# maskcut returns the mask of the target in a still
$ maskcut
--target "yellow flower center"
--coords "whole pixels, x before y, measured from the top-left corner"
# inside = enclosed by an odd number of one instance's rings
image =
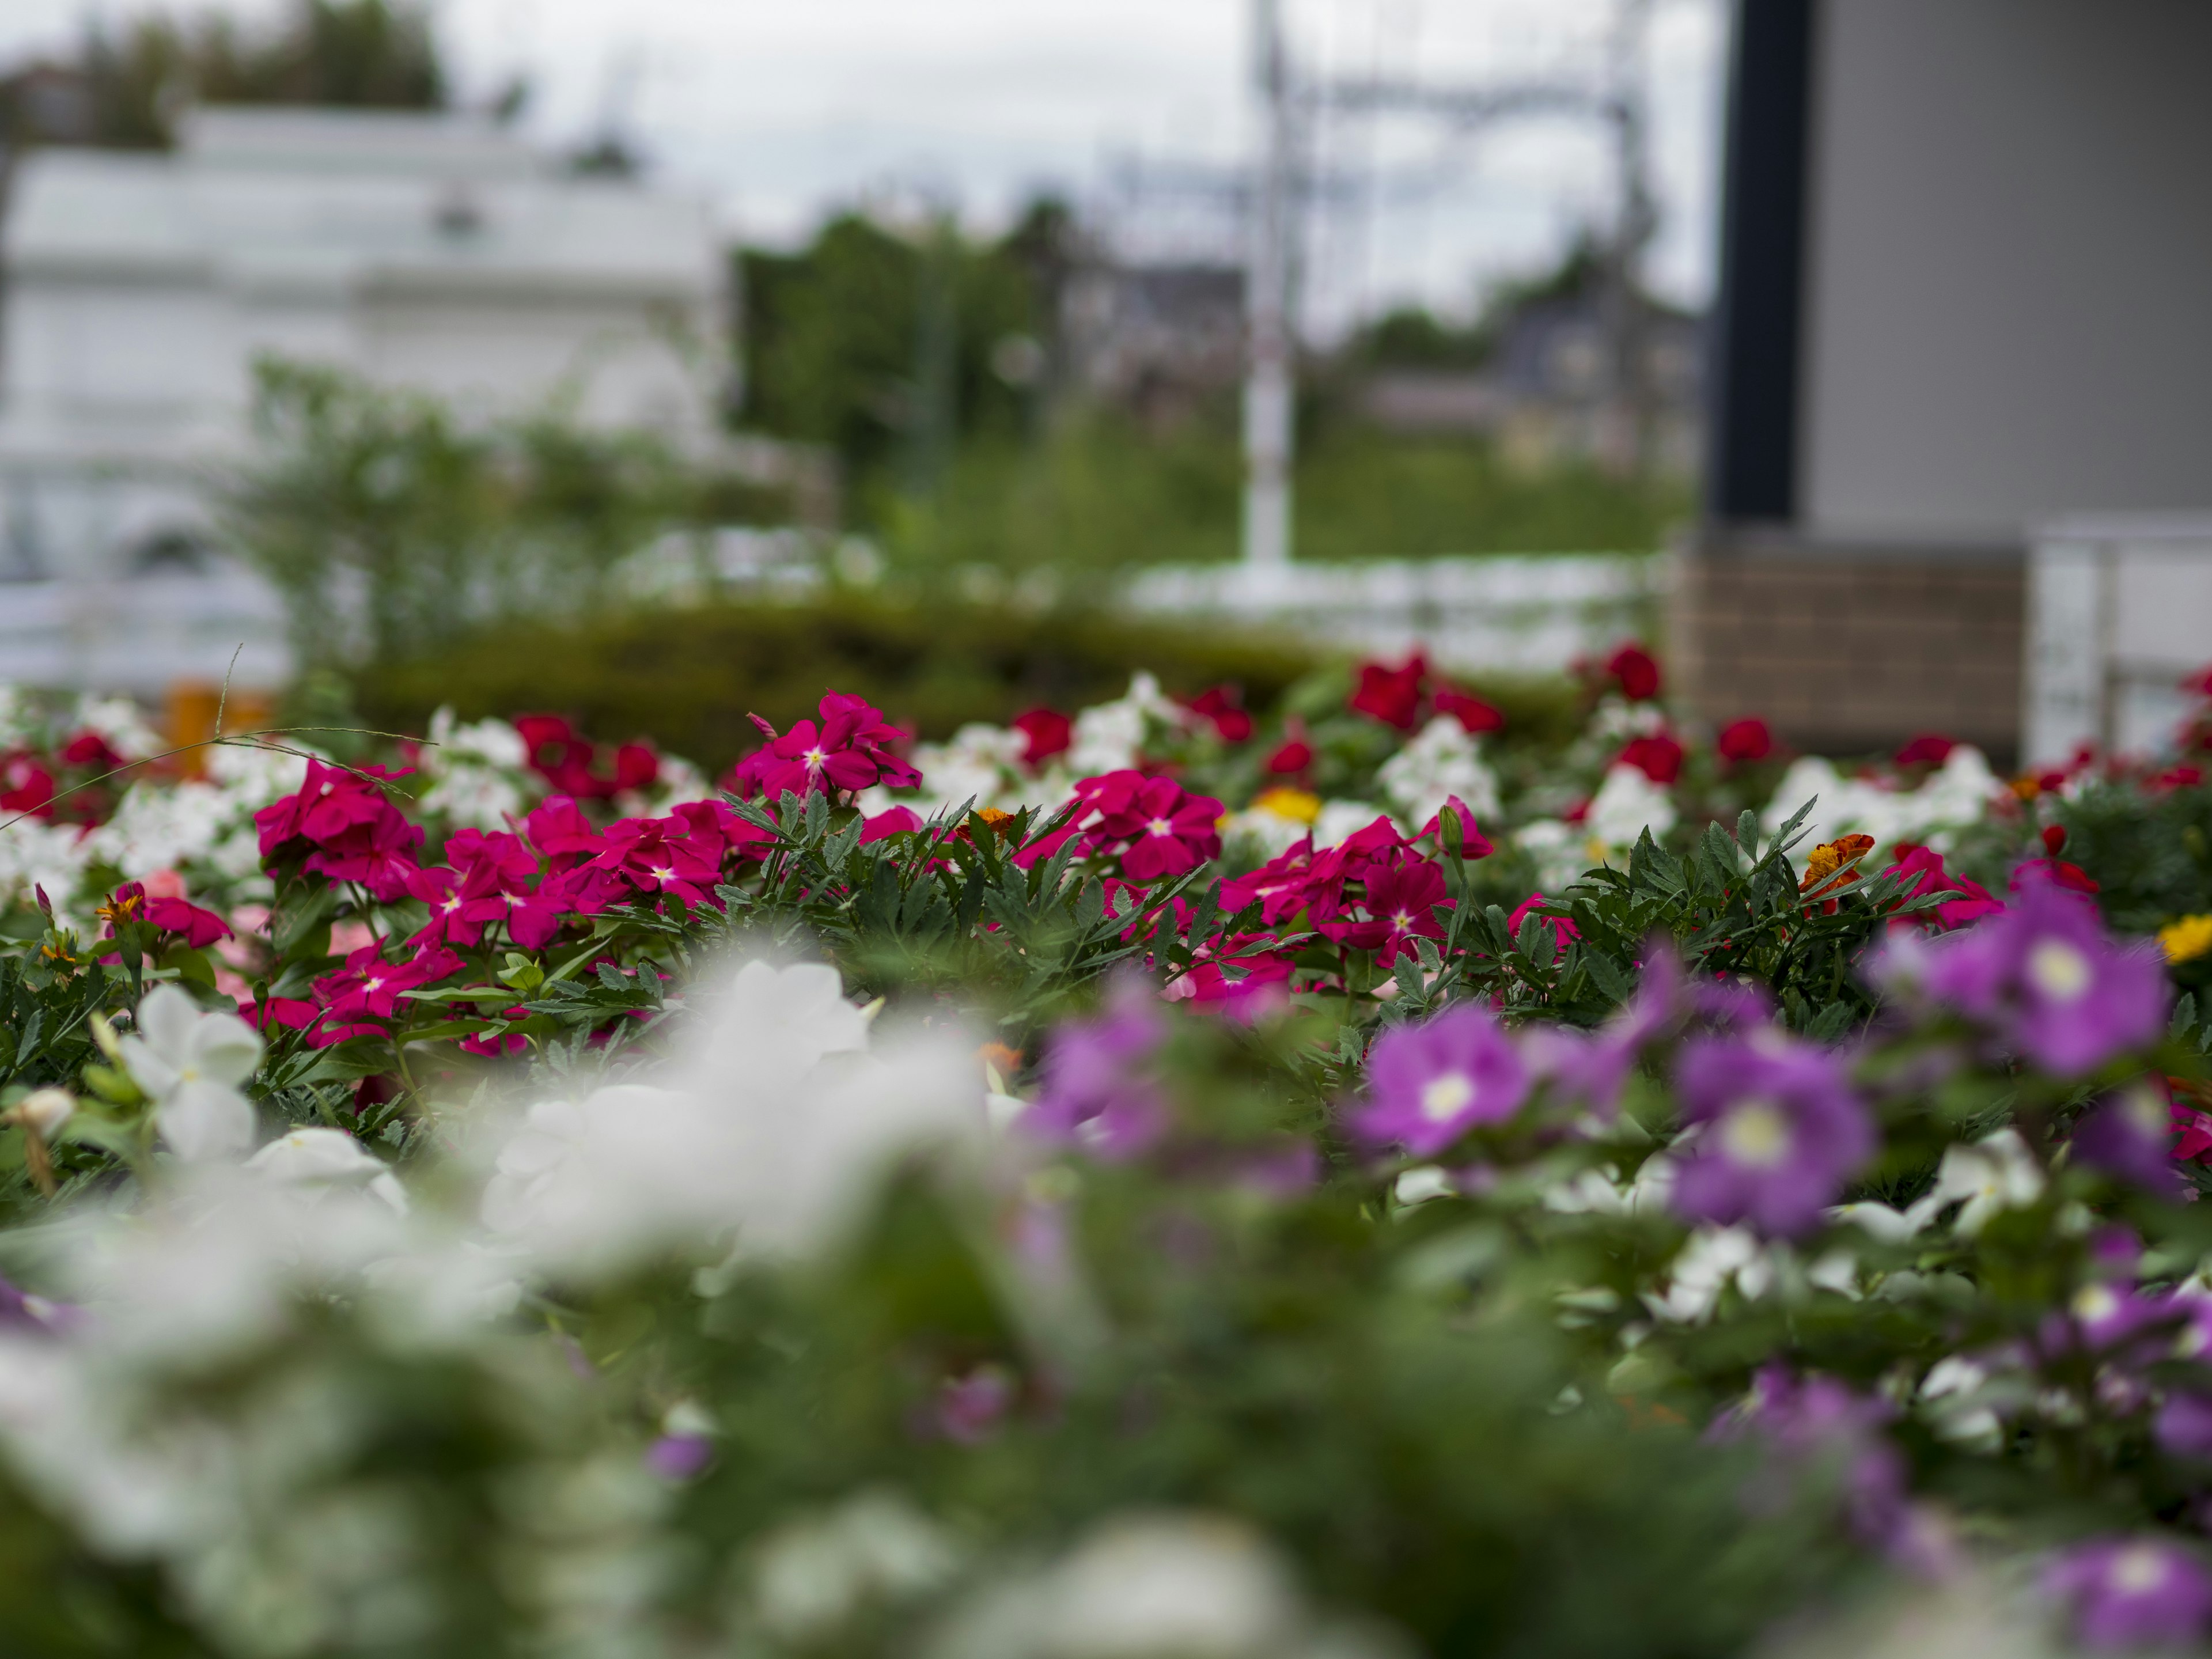
[[[1775,1169],[1787,1158],[1792,1142],[1790,1126],[1785,1115],[1771,1102],[1753,1099],[1739,1103],[1723,1118],[1719,1138],[1723,1155],[1733,1164],[1762,1169]]]
[[[1422,1086],[1419,1103],[1422,1115],[1430,1122],[1441,1124],[1453,1120],[1474,1103],[1477,1091],[1472,1079],[1462,1072],[1449,1072],[1433,1078]]]
[[[1389,921],[1394,930],[1399,932],[1408,932],[1414,927],[1413,918],[1407,911],[1401,909],[1392,915]]]
[[[2045,996],[2058,1003],[2069,1003],[2078,1000],[2088,990],[2093,976],[2091,966],[2081,951],[2060,939],[2047,938],[2038,942],[2029,953],[2027,967],[2029,981]]]

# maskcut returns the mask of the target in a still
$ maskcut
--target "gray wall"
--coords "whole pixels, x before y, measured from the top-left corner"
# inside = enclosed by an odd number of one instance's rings
[[[1827,0],[1820,8],[1812,131],[1806,360],[1799,431],[1802,526],[1814,535],[1922,542],[2012,540],[2046,517],[2084,511],[2212,508],[2212,0]]]

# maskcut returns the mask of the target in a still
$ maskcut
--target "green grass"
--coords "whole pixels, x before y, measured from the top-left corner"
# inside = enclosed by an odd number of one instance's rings
[[[1160,435],[1120,419],[1095,416],[1033,441],[980,436],[964,443],[937,499],[927,503],[878,496],[871,503],[896,562],[909,569],[980,564],[1014,572],[1046,566],[1066,574],[1098,573],[1134,563],[1202,562],[1236,556],[1242,474],[1235,440],[1216,422],[1196,422]],[[1507,465],[1486,441],[1394,436],[1342,427],[1320,435],[1299,458],[1295,500],[1296,556],[1322,562],[1478,554],[1655,550],[1692,506],[1686,484],[1614,481],[1584,465],[1530,473]]]

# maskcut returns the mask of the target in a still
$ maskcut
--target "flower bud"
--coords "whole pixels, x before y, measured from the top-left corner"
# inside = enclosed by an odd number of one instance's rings
[[[44,1139],[52,1140],[74,1114],[76,1103],[70,1091],[58,1087],[44,1087],[33,1091],[19,1103],[12,1113],[16,1121]]]
[[[1447,805],[1439,812],[1440,836],[1444,846],[1454,858],[1461,857],[1464,844],[1464,828],[1459,813],[1453,806]]]

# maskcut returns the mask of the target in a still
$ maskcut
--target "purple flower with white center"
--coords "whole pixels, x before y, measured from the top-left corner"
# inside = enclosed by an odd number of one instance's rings
[[[2156,1194],[2172,1197],[2181,1191],[2181,1179],[2171,1159],[2175,1134],[2170,1097],[2163,1087],[2145,1078],[2093,1106],[2076,1126],[2070,1140],[2074,1158],[2124,1181]]]
[[[1852,1532],[1865,1541],[1908,1555],[1918,1554],[1917,1538],[1911,1527],[1905,1464],[1882,1427],[1894,1413],[1881,1401],[1860,1395],[1837,1379],[1815,1375],[1798,1378],[1779,1364],[1769,1364],[1755,1376],[1752,1392],[1737,1413],[1716,1423],[1712,1437],[1725,1440],[1755,1432],[1778,1456],[1774,1472],[1795,1479],[1808,1468],[1824,1466],[1834,1470]]]
[[[1475,1007],[1459,1006],[1420,1024],[1395,1027],[1378,1037],[1368,1058],[1369,1101],[1354,1119],[1355,1130],[1371,1143],[1399,1143],[1416,1157],[1434,1157],[1475,1125],[1508,1121],[1518,1111],[1530,1093],[1530,1076],[1515,1045],[1491,1015]]]
[[[2092,903],[2044,878],[2024,882],[2013,907],[1969,928],[1933,940],[1917,941],[1908,933],[1894,935],[1874,973],[1886,984],[1923,989],[1928,996],[1993,1027],[2010,1050],[2061,1076],[2081,1076],[2120,1054],[2154,1042],[2165,1028],[2168,995],[2163,958],[2155,945],[2124,945],[2106,934]]]
[[[1632,997],[1595,1031],[1587,1033],[1551,1024],[1536,1024],[1521,1035],[1522,1051],[1533,1077],[1550,1084],[1557,1097],[1581,1103],[1607,1120],[1617,1114],[1621,1090],[1645,1048],[1679,1024],[1688,1003],[1679,960],[1668,943],[1656,940],[1648,945],[1643,978]]]
[[[1686,1122],[1703,1129],[1677,1175],[1671,1198],[1674,1209],[1686,1218],[1726,1224],[1746,1222],[1769,1236],[1797,1236],[1816,1226],[1850,1176],[1873,1152],[1875,1139],[1866,1110],[1848,1085],[1840,1060],[1832,1054],[1765,1028],[1747,1038],[1705,1036],[1685,1043],[1674,1074]]]
[[[1020,1121],[1030,1132],[1055,1144],[1081,1146],[1113,1161],[1139,1156],[1167,1130],[1168,1105],[1154,1081],[1138,1068],[1164,1039],[1164,1025],[1152,996],[1141,984],[1133,981],[1116,987],[1102,1018],[1065,1024],[1051,1036],[1043,1059],[1039,1097]]]
[[[2197,1641],[2212,1624],[2212,1577],[2194,1554],[2163,1538],[2138,1536],[2096,1539],[2068,1550],[2048,1567],[2043,1580],[2045,1592],[2069,1603],[2078,1637],[2090,1646],[2109,1649],[2142,1646],[2184,1646]]]

